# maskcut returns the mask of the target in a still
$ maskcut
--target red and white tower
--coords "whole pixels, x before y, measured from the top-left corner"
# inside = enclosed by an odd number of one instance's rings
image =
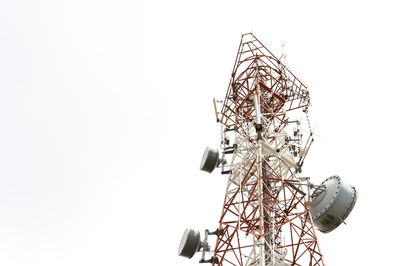
[[[212,172],[217,165],[228,180],[224,202],[219,222],[218,230],[212,233],[206,232],[205,240],[201,242],[199,232],[189,229],[185,232],[179,251],[180,255],[190,257],[197,251],[203,250],[202,262],[209,262],[215,265],[260,265],[265,266],[280,265],[325,265],[317,237],[314,220],[321,231],[328,232],[337,227],[349,214],[355,203],[357,195],[353,187],[342,184],[339,177],[331,177],[318,186],[312,185],[309,178],[301,175],[302,165],[313,141],[313,135],[308,116],[310,100],[307,88],[298,78],[251,33],[242,36],[225,99],[219,103],[214,101],[217,121],[221,124],[221,152],[210,148],[206,149],[201,164],[201,170]],[[213,252],[208,243],[208,235],[217,235]],[[206,261],[204,257],[206,252],[212,253],[212,258]]]

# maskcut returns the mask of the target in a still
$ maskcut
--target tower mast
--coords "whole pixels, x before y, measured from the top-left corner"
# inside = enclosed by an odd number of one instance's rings
[[[207,147],[201,160],[200,169],[210,173],[217,167],[221,167],[221,174],[226,175],[228,180],[218,229],[214,231],[205,230],[205,237],[202,241],[199,231],[187,228],[182,237],[178,252],[181,257],[192,258],[196,252],[202,251],[201,263],[209,263],[213,265],[268,266],[292,266],[296,265],[325,266],[316,233],[316,226],[322,232],[327,233],[338,227],[348,216],[356,203],[357,195],[355,188],[342,182],[339,176],[331,176],[319,185],[313,185],[308,177],[301,176],[303,163],[314,140],[308,113],[310,99],[307,87],[250,32],[242,36],[225,99],[221,102],[214,101],[216,119],[221,125],[221,157],[218,150]],[[208,236],[216,236],[215,249],[209,246]],[[204,257],[212,253],[211,259]]]
[[[297,129],[297,122],[292,125],[292,113],[300,117],[306,115],[310,104],[309,95],[306,86],[289,71],[284,68],[281,63],[252,33],[243,34],[236,59],[227,93],[221,110],[222,136],[233,135],[235,145],[231,147],[223,146],[223,168],[229,168],[229,175],[224,204],[219,223],[219,229],[214,256],[218,258],[218,265],[324,265],[307,201],[306,194],[299,178],[302,162],[313,140],[310,128],[308,141],[303,143]],[[284,241],[281,236],[285,233],[290,237]],[[225,152],[234,149],[233,153]],[[293,133],[288,133],[291,128]]]

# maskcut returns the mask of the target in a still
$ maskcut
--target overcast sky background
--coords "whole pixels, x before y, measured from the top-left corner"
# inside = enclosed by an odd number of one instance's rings
[[[304,172],[317,184],[335,173],[357,188],[360,197],[346,223],[330,234],[318,234],[326,265],[379,265],[394,264],[398,254],[398,199],[400,183],[397,168],[399,164],[399,88],[398,78],[400,55],[398,1],[219,1],[0,1],[0,265],[197,265],[198,256],[190,261],[176,255],[181,235],[186,227],[202,230],[217,228],[227,179],[216,172],[210,175],[198,170],[204,146],[216,146],[219,141],[219,127],[214,120],[212,97],[224,98],[241,34],[251,30],[274,54],[281,55],[281,43],[285,41],[289,67],[309,87],[312,103],[310,118],[318,136],[305,163]]]

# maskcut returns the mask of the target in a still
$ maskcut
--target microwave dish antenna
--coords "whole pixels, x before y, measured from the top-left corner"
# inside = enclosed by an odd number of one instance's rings
[[[339,176],[331,176],[324,181],[320,186],[325,188],[321,192],[319,191],[314,192],[310,206],[313,221],[316,227],[322,232],[327,233],[332,231],[338,227],[345,220],[352,210],[357,200],[357,193],[354,187],[344,183]]]
[[[219,154],[218,150],[213,148],[207,147],[204,152],[201,161],[200,166],[200,170],[210,173],[216,168],[220,161]]]
[[[201,242],[200,239],[200,234],[199,232],[189,228],[187,228],[184,232],[182,237],[181,240],[179,248],[178,255],[181,256],[191,259],[197,251],[199,251]]]

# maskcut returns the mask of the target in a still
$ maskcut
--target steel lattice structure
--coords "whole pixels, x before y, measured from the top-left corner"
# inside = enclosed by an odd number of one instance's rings
[[[307,87],[288,70],[285,65],[264,46],[251,32],[242,36],[227,93],[217,117],[222,126],[222,174],[228,174],[228,181],[222,213],[220,218],[217,239],[214,252],[214,265],[325,265],[322,257],[309,207],[309,198],[306,183],[307,179],[300,177],[303,162],[313,140],[312,132],[308,118],[308,111],[310,100]]]

